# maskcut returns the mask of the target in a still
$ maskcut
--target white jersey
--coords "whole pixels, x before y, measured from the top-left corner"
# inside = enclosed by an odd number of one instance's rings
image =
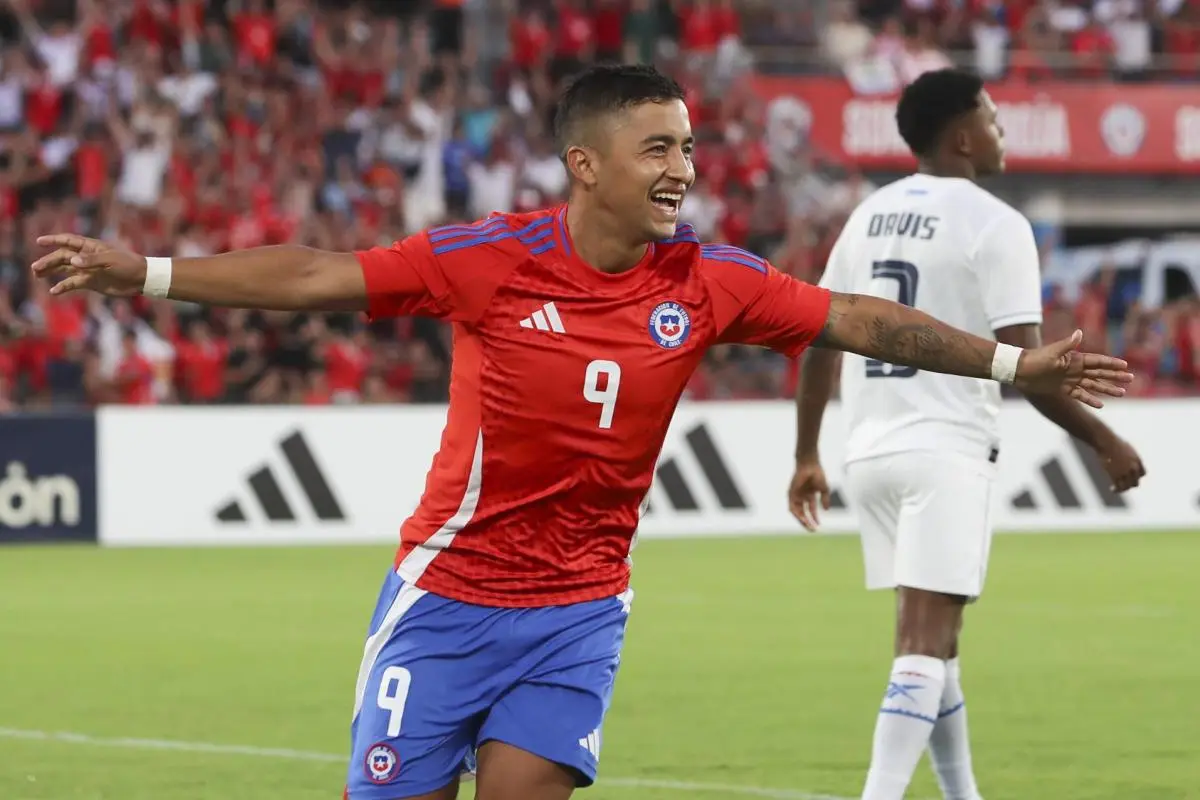
[[[1030,224],[1019,212],[969,180],[917,174],[885,186],[867,197],[851,215],[831,254],[821,285],[834,291],[878,296],[912,306],[946,323],[985,338],[994,339],[994,330],[1013,325],[1042,323],[1039,256]],[[897,367],[848,353],[843,358],[840,393],[850,426],[845,455],[848,462],[913,450],[951,450],[978,455],[997,445],[1001,390],[996,382]]]

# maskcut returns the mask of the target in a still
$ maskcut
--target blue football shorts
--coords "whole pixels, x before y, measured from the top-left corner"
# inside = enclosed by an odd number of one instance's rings
[[[473,772],[476,748],[490,739],[504,742],[576,771],[580,787],[593,784],[597,772],[603,720],[611,700],[633,592],[590,602],[538,608],[498,608],[473,605],[437,596],[408,583],[392,571],[386,579],[372,619],[357,682],[347,786],[349,800],[396,800],[432,792],[452,782],[457,775]]]

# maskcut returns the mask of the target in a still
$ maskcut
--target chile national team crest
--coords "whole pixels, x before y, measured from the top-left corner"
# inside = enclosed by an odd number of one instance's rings
[[[690,332],[691,324],[688,312],[679,303],[668,301],[660,304],[652,311],[649,320],[649,332],[654,341],[660,346],[667,349],[674,349],[680,347],[687,339]]]
[[[367,778],[374,784],[384,784],[390,782],[398,775],[400,767],[400,760],[394,749],[385,743],[379,743],[372,746],[367,752],[364,763],[364,767]]]

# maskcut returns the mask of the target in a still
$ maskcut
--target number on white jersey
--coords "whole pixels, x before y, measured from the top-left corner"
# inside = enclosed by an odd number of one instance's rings
[[[597,360],[589,363],[586,370],[583,392],[585,399],[589,402],[602,405],[598,427],[602,429],[611,428],[619,391],[621,372],[619,365],[615,362],[606,360]],[[605,377],[603,388],[600,388],[601,376]]]
[[[892,280],[898,284],[897,302],[905,306],[913,307],[916,302],[919,274],[917,267],[913,264],[905,261],[891,260],[883,260],[872,263],[872,278],[878,280]],[[909,378],[915,376],[919,370],[909,366],[898,366],[875,359],[866,359],[866,377],[871,378]]]
[[[405,707],[411,684],[411,672],[405,668],[396,666],[389,666],[384,670],[381,680],[377,699],[377,703],[380,708],[390,712],[387,734],[387,738],[394,738],[400,735]]]

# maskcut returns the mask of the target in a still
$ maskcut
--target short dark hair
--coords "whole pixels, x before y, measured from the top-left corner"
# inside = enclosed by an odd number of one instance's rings
[[[593,66],[580,73],[571,80],[561,96],[554,113],[553,128],[556,145],[561,155],[565,155],[567,147],[576,143],[583,126],[597,117],[622,111],[647,102],[661,103],[684,99],[684,91],[676,81],[653,67],[644,65],[605,65]]]
[[[983,81],[978,75],[959,69],[947,68],[924,73],[904,89],[896,109],[896,120],[900,134],[914,155],[921,157],[930,155],[948,126],[960,116],[978,108],[978,97],[983,88]]]

